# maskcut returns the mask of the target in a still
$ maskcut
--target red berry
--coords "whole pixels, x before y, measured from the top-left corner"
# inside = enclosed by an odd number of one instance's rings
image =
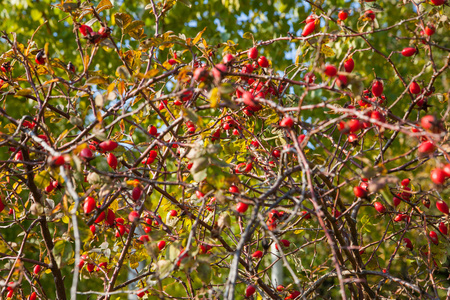
[[[265,68],[269,66],[269,63],[266,57],[264,56],[260,56],[258,59],[258,64],[263,68]]]
[[[435,32],[436,29],[435,29],[434,25],[430,24],[428,24],[425,28],[425,30],[424,31],[427,36],[432,36]]]
[[[404,220],[406,216],[403,214],[397,214],[395,218],[394,217],[394,222],[399,222]]]
[[[325,74],[330,77],[333,77],[337,75],[337,68],[335,66],[331,65],[326,65],[324,71]]]
[[[230,193],[234,193],[238,194],[239,192],[239,190],[237,186],[233,185],[229,187],[229,191]]]
[[[213,77],[218,81],[220,81],[223,77],[223,73],[227,72],[228,70],[227,66],[223,64],[216,64],[212,70]],[[193,94],[191,90],[190,92]],[[250,71],[249,73],[251,73]]]
[[[223,63],[226,64],[233,62],[234,58],[235,57],[231,54],[226,54],[223,58]]]
[[[236,210],[240,213],[244,213],[246,212],[248,208],[248,204],[241,202],[239,202],[236,206]]]
[[[396,195],[398,196],[394,196],[393,201],[395,207],[399,205],[401,202],[401,200],[400,195]]]
[[[95,223],[97,224],[103,221],[106,217],[106,215],[105,211],[102,211],[94,222]]]
[[[36,292],[32,292],[28,298],[28,300],[36,300],[37,299],[37,295]]]
[[[35,62],[40,65],[46,64],[45,63],[46,59],[45,58],[45,54],[44,50],[40,50],[36,55],[35,58]]]
[[[272,156],[277,157],[275,158],[279,158],[281,156],[281,152],[279,150],[275,149],[272,151]]]
[[[114,226],[115,221],[115,217],[116,217],[114,212],[110,209],[108,208],[106,216],[105,223],[111,227]]]
[[[403,241],[404,242],[406,247],[411,250],[413,250],[413,246],[411,240],[408,238],[404,238]]]
[[[438,245],[439,241],[437,234],[435,231],[430,231],[429,234],[430,240],[436,245]]]
[[[166,246],[166,243],[163,239],[161,242],[160,240],[157,244],[157,246],[160,251]]]
[[[359,186],[355,186],[353,189],[354,195],[359,198],[366,198],[367,196],[367,191],[361,187]]]
[[[144,297],[146,292],[145,290],[141,289],[139,290],[138,291],[136,295],[140,298]]]
[[[254,285],[250,285],[248,286],[247,287],[245,293],[246,297],[249,297],[253,295],[256,291],[256,289]]]
[[[306,24],[303,30],[302,35],[304,37],[310,35],[313,31],[314,33],[315,27],[315,21],[311,22],[310,22]]]
[[[354,68],[354,60],[351,58],[350,58],[344,62],[344,68],[346,72],[352,72],[352,71]]]
[[[148,131],[150,135],[156,136],[157,134],[157,129],[154,125],[150,125],[152,126],[149,126]]]
[[[436,168],[432,170],[430,175],[431,179],[434,183],[438,185],[442,185],[444,182],[446,178],[445,174],[442,169],[438,168]]]
[[[98,32],[98,34],[100,34],[102,38],[106,38],[110,35],[111,29],[107,27],[101,27]]]
[[[445,3],[447,1],[445,0],[432,0],[430,1],[434,4],[432,5],[439,6]]]
[[[91,225],[89,228],[92,234],[95,235],[96,229],[95,225]]]
[[[280,125],[281,127],[285,127],[290,128],[294,125],[294,121],[289,117],[285,117],[281,120]]]
[[[248,54],[248,58],[251,59],[256,59],[258,55],[258,51],[256,47],[252,47],[254,48],[249,49]]]
[[[348,16],[348,13],[346,11],[342,10],[338,13],[338,18],[343,21],[344,20],[346,20]]]
[[[421,91],[421,89],[419,85],[416,81],[413,81],[410,85],[409,89],[412,94],[419,94]]]
[[[440,222],[439,227],[440,232],[444,235],[447,235],[448,231],[447,225],[443,222]]]
[[[278,292],[279,291],[280,292],[284,290],[286,288],[282,285],[278,285],[276,288]]]
[[[91,159],[93,158],[93,154],[90,148],[85,148],[80,151],[80,157],[86,159],[86,160]]]
[[[431,115],[427,115],[423,117],[422,117],[420,122],[421,122],[422,129],[423,128],[428,131],[436,133],[439,133],[441,129],[440,122],[435,116]]]
[[[133,211],[129,213],[128,218],[130,222],[135,223],[133,222],[138,222],[140,217],[138,212],[134,211]]]
[[[283,239],[279,241],[281,242],[280,243],[285,247],[289,247],[290,245],[290,241],[286,240],[287,239]]]
[[[118,143],[114,141],[108,140],[103,142],[98,145],[101,149],[101,150],[105,152],[107,151],[111,151],[118,147]]]
[[[117,226],[115,236],[118,237],[123,236],[126,230],[125,226],[121,224],[117,224]]]
[[[353,133],[358,131],[359,129],[360,131],[361,125],[362,125],[360,121],[356,119],[352,119],[348,121],[346,125],[348,126],[350,132]]]
[[[383,83],[380,81],[377,80],[373,83],[372,88],[372,94],[377,97],[381,96],[383,92]]]
[[[403,56],[408,57],[413,56],[417,51],[417,49],[412,47],[406,47],[408,48],[404,48],[401,53]]]
[[[307,220],[310,219],[311,219],[311,217],[310,213],[309,213],[306,211],[301,211],[301,213],[300,213],[303,217],[303,218]]]
[[[305,82],[310,84],[314,82],[315,80],[315,76],[313,72],[309,72],[307,73],[306,73],[304,78]]]
[[[141,243],[146,243],[150,241],[148,240],[150,240],[148,235],[143,235],[139,237],[139,241],[143,242]]]
[[[90,26],[82,24],[79,28],[80,33],[84,36],[86,36],[93,32],[93,30]]]
[[[85,215],[86,214],[88,214],[94,210],[96,206],[96,202],[94,198],[89,196],[85,199],[83,207]]]
[[[445,202],[441,200],[440,200],[436,202],[436,206],[437,208],[440,212],[445,214],[446,215],[450,214],[449,213],[449,208],[446,202]]]
[[[257,259],[262,257],[263,256],[263,252],[259,250],[255,251],[252,255],[252,257]]]
[[[178,214],[176,210],[172,210],[168,213],[171,215],[169,216],[176,217]]]
[[[108,153],[107,158],[107,162],[110,167],[115,170],[117,167],[118,162],[116,156],[112,153]]]
[[[139,198],[140,198],[142,194],[142,189],[141,191],[140,187],[137,186],[133,188],[132,193],[132,199],[135,201],[139,200]]]
[[[365,10],[364,17],[369,19],[373,21],[375,19],[375,15],[373,11],[371,10],[367,10],[366,12]]]
[[[39,265],[35,265],[34,270],[33,268],[33,273],[37,275],[41,270],[41,266]]]
[[[404,186],[404,187],[409,185],[410,181],[410,179],[408,178],[406,178],[401,181],[401,185]]]
[[[435,150],[435,146],[432,142],[428,141],[424,141],[426,142],[423,142],[419,145],[418,150],[419,153],[426,154],[433,153]]]
[[[384,205],[383,204],[379,202],[375,202],[374,205],[375,209],[380,213],[385,213],[386,209]]]
[[[450,164],[446,164],[443,168],[444,169],[442,169],[446,177],[450,177]]]
[[[350,134],[347,139],[348,142],[352,144],[357,142],[358,140],[358,136],[355,134]]]
[[[204,194],[200,191],[197,190],[195,193],[197,198],[200,199],[204,197]]]
[[[20,152],[17,152],[14,158],[16,161],[21,161],[23,160],[23,156],[22,151],[18,151]]]
[[[209,74],[209,73],[205,68],[201,67],[194,70],[193,76],[196,81],[202,82],[206,80]]]

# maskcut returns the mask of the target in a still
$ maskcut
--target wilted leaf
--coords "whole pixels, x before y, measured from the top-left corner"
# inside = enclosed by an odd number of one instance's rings
[[[96,9],[98,13],[99,13],[104,10],[112,8],[113,6],[110,1],[111,0],[101,0],[101,1],[98,5]]]
[[[126,13],[115,13],[114,15],[115,23],[122,29],[127,26],[128,26],[128,24],[132,22],[133,19],[132,16]]]

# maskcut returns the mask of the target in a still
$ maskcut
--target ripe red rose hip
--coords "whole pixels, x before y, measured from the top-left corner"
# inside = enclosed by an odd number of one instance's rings
[[[440,222],[439,226],[439,230],[443,235],[447,235],[448,231],[447,225],[443,222]]]
[[[96,206],[96,202],[94,198],[89,196],[85,199],[83,207],[85,215],[86,214],[88,214],[94,210]]]
[[[352,72],[352,71],[354,68],[354,60],[351,58],[350,58],[344,62],[344,68],[346,72]]]
[[[259,250],[255,251],[252,255],[252,257],[257,259],[262,257],[263,256],[263,252]]]
[[[385,213],[386,209],[384,205],[383,204],[379,202],[375,202],[374,205],[375,209],[380,213]]]
[[[107,162],[110,167],[115,170],[117,167],[118,162],[116,156],[112,153],[108,153],[107,158]]]
[[[372,94],[377,97],[381,96],[383,92],[384,87],[382,82],[376,79],[372,86]]]
[[[437,233],[434,231],[430,231],[429,234],[430,240],[436,245],[438,245],[439,241]]]
[[[256,289],[254,285],[250,285],[246,287],[245,293],[246,297],[249,297],[253,295],[256,291]]]
[[[246,212],[248,208],[248,204],[241,202],[239,202],[236,206],[236,210],[240,213],[244,213]]]
[[[269,65],[269,63],[266,57],[265,56],[261,56],[258,58],[258,62],[259,66],[261,66],[263,68],[267,68]]]
[[[249,49],[248,54],[248,58],[251,59],[256,59],[258,56],[258,51],[256,47],[252,47],[254,48]]]
[[[417,51],[417,49],[412,47],[406,47],[408,48],[404,48],[401,53],[403,56],[408,57],[413,56]]]
[[[33,268],[33,273],[37,275],[41,270],[41,266],[39,265],[35,265],[34,270]]]
[[[108,140],[103,142],[98,145],[101,150],[106,151],[113,151],[116,147],[117,149],[118,143],[114,141]]]
[[[138,212],[137,211],[133,211],[129,213],[128,217],[129,221],[135,223],[133,222],[138,222],[140,217]]]
[[[285,117],[281,120],[280,125],[282,127],[291,128],[294,124],[294,120],[293,122],[292,118],[288,117]]]
[[[449,208],[446,202],[445,202],[441,200],[440,200],[436,202],[436,206],[438,210],[446,215],[450,214],[449,213]]]
[[[303,30],[302,35],[304,37],[310,35],[313,31],[314,33],[315,27],[315,22],[313,21],[314,22],[310,22],[306,24]]]
[[[419,94],[421,91],[421,89],[419,85],[416,81],[413,81],[411,84],[409,89],[412,94]]]
[[[166,246],[166,243],[163,239],[161,242],[160,240],[157,244],[157,246],[160,251]]]
[[[346,11],[342,10],[338,13],[338,18],[343,21],[347,19],[348,15],[348,13]]]
[[[326,65],[325,68],[324,72],[327,76],[332,77],[336,76],[337,74],[337,68],[335,66],[331,65]]]
[[[363,188],[360,186],[355,186],[353,189],[354,195],[359,198],[366,198],[367,196],[367,191]]]
[[[434,183],[438,185],[442,185],[444,182],[446,178],[445,174],[442,169],[438,168],[436,168],[432,170],[430,175],[431,179]]]
[[[413,250],[413,245],[410,239],[408,238],[404,238],[403,241],[404,242],[406,247],[411,250]]]

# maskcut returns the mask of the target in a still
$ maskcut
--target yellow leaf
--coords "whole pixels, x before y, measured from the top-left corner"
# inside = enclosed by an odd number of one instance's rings
[[[202,36],[202,35],[206,29],[207,27],[204,28],[204,29],[197,34],[192,43],[195,45],[196,44],[199,42]]]
[[[216,87],[212,89],[210,93],[210,104],[212,108],[217,108],[220,102],[220,96],[219,89]]]
[[[102,0],[98,5],[96,9],[98,13],[99,13],[104,10],[112,8],[113,6],[110,1],[111,0]]]
[[[324,44],[322,44],[321,50],[320,52],[324,54],[326,57],[330,57],[335,56],[335,52],[332,49],[332,48]]]

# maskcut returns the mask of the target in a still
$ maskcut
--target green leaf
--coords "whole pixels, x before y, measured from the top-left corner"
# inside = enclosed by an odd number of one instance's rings
[[[192,6],[189,0],[177,0],[180,2],[190,8],[192,7]]]
[[[210,263],[200,263],[196,270],[198,274],[198,277],[204,282],[210,282],[211,278],[211,268],[209,264]]]

